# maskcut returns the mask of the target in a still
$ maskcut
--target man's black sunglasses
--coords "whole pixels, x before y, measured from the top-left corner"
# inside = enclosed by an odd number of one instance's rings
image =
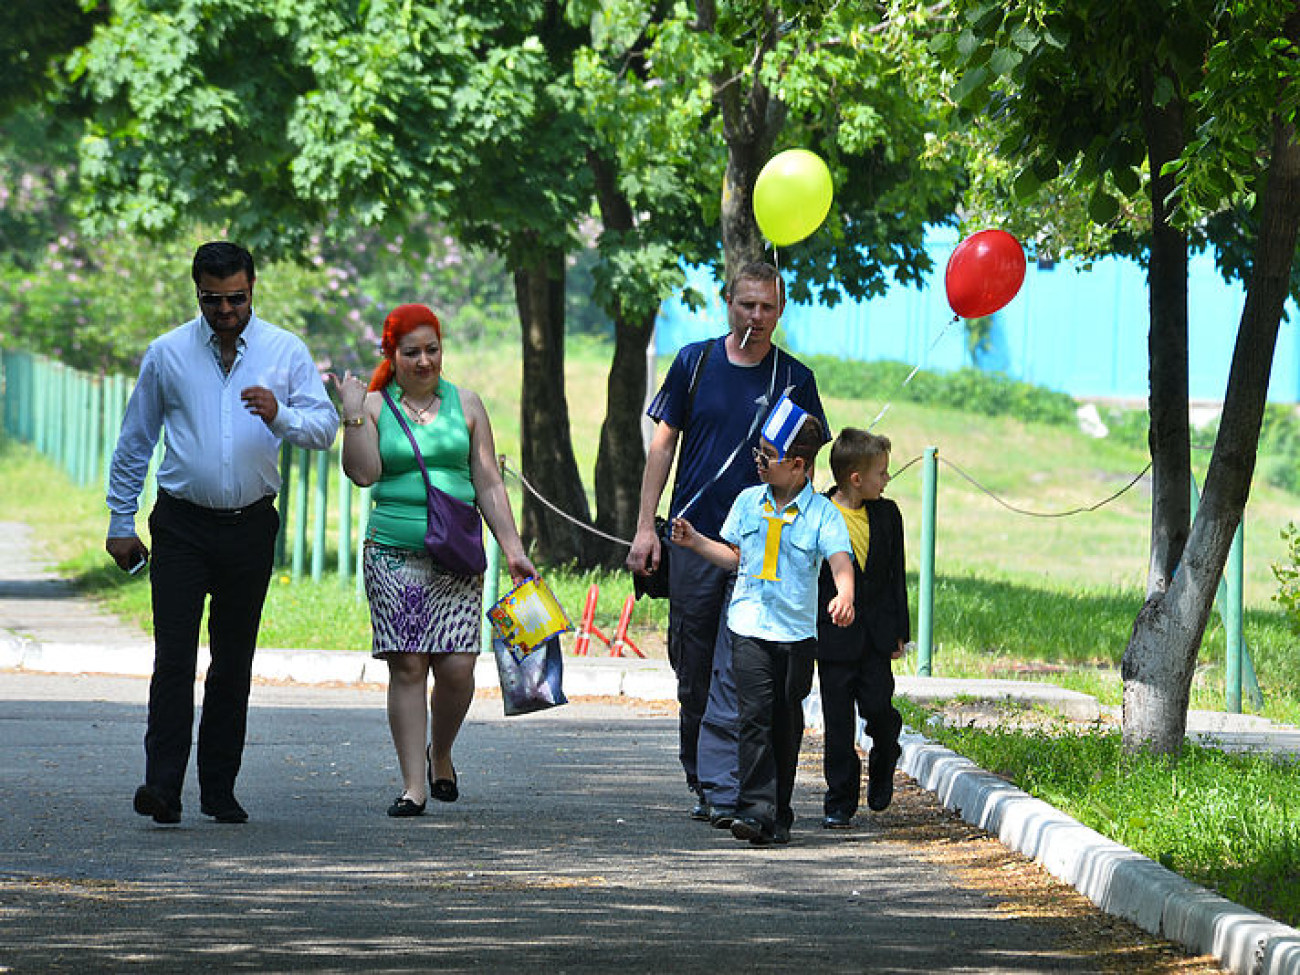
[[[218,308],[223,301],[228,302],[232,308],[242,307],[248,300],[249,296],[247,291],[238,291],[226,293],[219,293],[198,291],[198,300],[201,305]]]

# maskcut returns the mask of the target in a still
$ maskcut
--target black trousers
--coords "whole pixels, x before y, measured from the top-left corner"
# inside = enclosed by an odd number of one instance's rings
[[[851,817],[857,810],[860,798],[861,764],[856,745],[858,715],[865,722],[866,732],[872,739],[873,751],[892,758],[898,756],[902,717],[892,704],[895,682],[889,656],[865,652],[858,661],[817,661],[824,726],[824,774],[828,788],[823,802],[826,814],[841,814]]]
[[[684,548],[673,546],[669,569],[671,589],[667,646],[670,663],[677,678],[677,694],[679,705],[679,757],[690,789],[700,792],[697,760],[701,724],[708,701],[718,629],[724,614],[728,580],[731,574]]]
[[[209,595],[208,628],[211,662],[205,681],[198,740],[197,764],[201,796],[212,802],[231,797],[240,767],[245,739],[252,664],[263,605],[272,569],[279,516],[270,498],[237,513],[222,513],[194,505],[161,492],[149,520],[152,544],[151,579],[155,642],[154,670],[150,686],[146,736],[146,782],[179,798],[189,757],[194,719],[194,686],[201,619]]]
[[[816,639],[785,643],[732,634],[732,661],[739,707],[739,788],[738,815],[756,819],[767,831],[780,824],[788,828],[793,822],[791,801],[804,725],[802,703],[811,690]]]

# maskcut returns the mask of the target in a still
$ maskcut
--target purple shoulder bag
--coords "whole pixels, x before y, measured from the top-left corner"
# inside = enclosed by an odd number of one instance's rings
[[[462,501],[435,487],[431,482],[420,447],[399,407],[386,388],[381,393],[410,441],[427,489],[428,522],[425,538],[425,547],[438,566],[453,574],[470,576],[483,574],[486,568],[486,556],[482,539],[482,520],[477,506]]]

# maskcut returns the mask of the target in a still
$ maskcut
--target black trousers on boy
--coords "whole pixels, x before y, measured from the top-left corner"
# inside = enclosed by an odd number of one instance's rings
[[[828,786],[824,801],[824,813],[851,818],[857,811],[860,799],[861,764],[856,745],[858,715],[862,718],[873,744],[872,753],[892,770],[898,752],[903,719],[892,703],[895,683],[889,655],[865,653],[856,661],[817,661],[824,727],[824,774]]]
[[[272,496],[238,511],[221,511],[200,507],[161,491],[149,519],[152,547],[150,568],[155,636],[154,672],[151,680],[145,742],[147,783],[179,801],[190,752],[194,717],[194,693],[200,625],[208,596],[208,628],[211,662],[206,676],[198,738],[197,762],[201,799],[218,805],[233,797],[234,783],[242,762],[253,659],[263,605],[272,570],[279,519]]]
[[[732,662],[739,706],[739,798],[736,815],[755,819],[770,834],[777,825],[789,828],[793,822],[791,800],[804,725],[802,703],[811,690],[816,638],[795,642],[777,642],[732,633]]]

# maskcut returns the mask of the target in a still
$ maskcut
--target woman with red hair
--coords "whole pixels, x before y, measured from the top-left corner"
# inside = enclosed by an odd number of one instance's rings
[[[447,803],[460,795],[451,750],[474,694],[474,668],[479,648],[483,577],[458,575],[437,564],[426,550],[427,492],[411,441],[382,395],[386,389],[419,445],[432,484],[458,499],[476,504],[502,550],[512,580],[517,584],[537,574],[523,547],[497,465],[491,423],[478,394],[452,384],[442,375],[443,353],[441,322],[425,305],[408,304],[395,307],[385,319],[381,348],[383,357],[368,386],[350,374],[331,378],[340,398],[344,432],[342,459],[344,471],[357,486],[373,486],[373,504],[364,545],[363,574],[373,629],[372,656],[387,660],[389,671],[387,711],[405,789],[388,809],[388,816],[403,817],[423,814],[429,796]]]

